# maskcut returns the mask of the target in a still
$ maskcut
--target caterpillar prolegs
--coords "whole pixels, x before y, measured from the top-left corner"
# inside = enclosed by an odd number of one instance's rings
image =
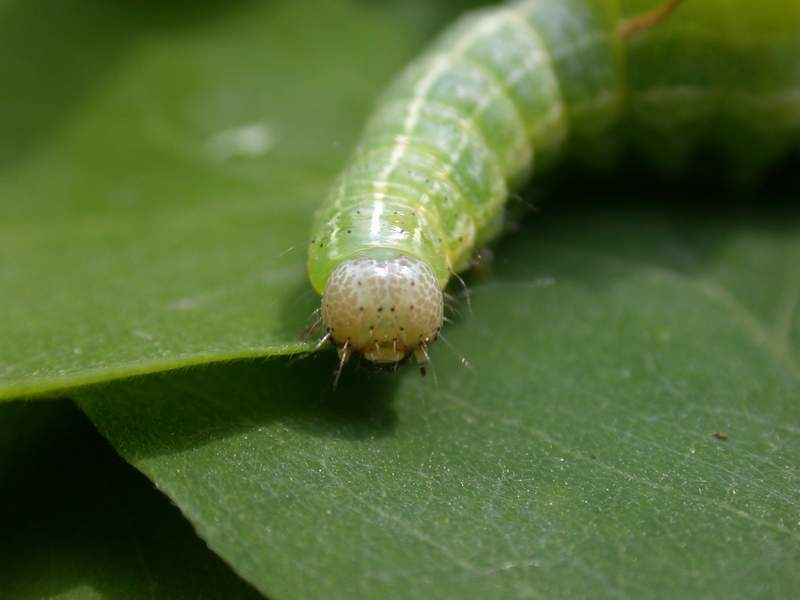
[[[327,339],[339,349],[342,365],[353,352],[377,363],[395,363],[413,352],[421,362],[442,328],[443,290],[451,277],[469,266],[473,254],[501,231],[508,192],[576,148],[600,154],[623,137],[666,165],[678,165],[699,142],[713,141],[738,156],[767,160],[797,140],[800,120],[800,4],[783,0],[688,0],[664,23],[651,27],[674,9],[678,1],[638,0],[521,0],[467,14],[448,29],[391,84],[379,102],[350,161],[316,215],[307,265],[313,287],[322,294],[321,317]],[[639,28],[647,31],[628,39]]]

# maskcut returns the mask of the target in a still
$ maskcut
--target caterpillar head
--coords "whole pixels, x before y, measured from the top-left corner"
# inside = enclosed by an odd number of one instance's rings
[[[393,363],[401,360],[410,353],[415,353],[418,359],[425,357],[427,345],[436,339],[443,323],[443,295],[434,272],[425,262],[414,258],[402,256],[384,260],[361,258],[346,261],[337,267],[327,281],[322,299],[321,314],[327,333],[345,359],[352,352],[361,353],[366,359],[376,363]]]

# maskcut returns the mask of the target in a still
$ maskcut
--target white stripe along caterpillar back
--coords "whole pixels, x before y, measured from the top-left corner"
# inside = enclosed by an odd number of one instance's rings
[[[699,141],[716,141],[731,148],[731,156],[751,156],[756,142],[765,161],[797,139],[800,125],[800,4],[774,0],[688,0],[670,21],[627,42],[623,36],[648,20],[622,19],[623,14],[647,14],[654,0],[629,0],[623,13],[618,0],[522,0],[468,14],[443,33],[427,52],[405,70],[382,97],[351,160],[316,216],[309,254],[309,275],[314,288],[323,295],[321,315],[326,339],[336,344],[343,364],[354,351],[378,363],[397,362],[413,351],[421,362],[442,326],[442,292],[451,276],[469,266],[473,253],[500,232],[508,192],[571,149],[600,155],[621,139],[619,124],[624,116],[629,138],[666,165],[680,165]]]

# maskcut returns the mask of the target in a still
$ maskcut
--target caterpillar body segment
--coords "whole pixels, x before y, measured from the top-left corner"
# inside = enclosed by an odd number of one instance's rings
[[[712,150],[726,158],[729,169],[720,178],[752,179],[781,157],[800,140],[800,2],[780,0],[685,0],[667,19],[652,29],[633,36],[625,42],[626,101],[624,127],[620,137],[659,168],[677,175],[697,158],[697,153]],[[623,0],[627,15],[645,14],[659,5],[649,0]]]
[[[611,122],[621,109],[620,41],[615,33],[617,19],[608,11],[613,2],[602,2],[602,9],[583,1],[528,0],[472,13],[461,19],[395,81],[381,99],[346,170],[317,215],[309,257],[309,273],[316,291],[322,292],[330,272],[343,261],[379,249],[419,258],[430,265],[444,287],[452,272],[465,268],[475,247],[487,243],[497,231],[509,189],[527,178],[537,163],[550,164],[561,151],[570,129],[596,131],[598,122]],[[578,105],[576,116],[570,115],[570,104]]]
[[[308,261],[310,280],[322,297],[322,320],[344,360],[354,351],[375,362],[395,362],[412,353],[423,358],[442,325],[442,291],[454,274],[468,267],[475,252],[501,232],[508,193],[570,151],[602,156],[622,141],[640,145],[648,154],[662,151],[669,165],[703,139],[731,126],[744,139],[764,139],[765,147],[783,148],[800,133],[800,8],[786,9],[791,22],[788,26],[777,12],[760,24],[761,45],[772,74],[759,73],[736,33],[752,34],[746,21],[718,24],[719,14],[755,9],[744,0],[688,0],[677,10],[652,11],[657,2],[642,0],[520,0],[467,14],[448,29],[390,85],[381,98],[349,162],[316,215]],[[763,0],[763,11],[779,11],[781,0]],[[693,19],[678,21],[687,5],[714,5],[693,8]],[[781,42],[772,42],[766,34],[776,27],[783,28]],[[641,34],[644,24],[649,27],[674,11],[671,20]],[[736,74],[737,68],[750,75],[749,81]]]

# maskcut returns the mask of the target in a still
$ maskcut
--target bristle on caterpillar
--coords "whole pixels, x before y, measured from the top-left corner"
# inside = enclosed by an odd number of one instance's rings
[[[443,293],[431,268],[423,261],[405,256],[382,260],[362,258],[345,261],[336,268],[328,280],[322,298],[322,321],[329,338],[342,354],[358,353],[374,363],[395,363],[413,352],[424,357],[427,345],[436,339],[443,322]]]

